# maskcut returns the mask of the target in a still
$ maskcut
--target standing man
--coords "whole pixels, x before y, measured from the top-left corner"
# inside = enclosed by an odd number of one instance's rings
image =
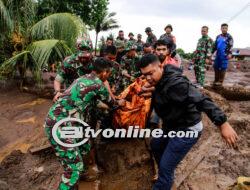
[[[128,36],[129,37],[128,42],[135,43],[137,41],[134,39],[134,35],[131,31]]]
[[[110,94],[113,99],[115,99],[115,96],[113,95],[118,95],[124,89],[121,89],[122,85],[122,75],[121,66],[120,64],[116,62],[116,58],[117,52],[115,47],[111,46],[107,48],[107,53],[105,57],[106,59],[110,60],[112,64],[111,73],[111,74],[108,80],[110,88]]]
[[[215,125],[220,129],[222,137],[223,137],[228,145],[234,146],[238,137],[234,130],[227,121],[227,117],[221,110],[210,98],[202,94],[197,88],[193,86],[187,78],[183,75],[182,70],[170,64],[163,66],[156,55],[148,54],[143,56],[138,65],[146,79],[148,83],[156,89],[153,92],[151,105],[155,111],[160,117],[162,121],[163,136],[158,138],[152,138],[151,143],[151,148],[159,168],[158,179],[154,185],[152,190],[171,190],[173,183],[175,170],[177,166],[198,140],[201,134],[203,128],[201,112],[205,112]],[[199,135],[191,137],[187,135],[189,131],[193,131]],[[172,135],[180,131],[186,136],[182,138],[177,135]]]
[[[118,34],[118,37],[116,39],[116,43],[118,43],[122,41],[122,43],[123,41],[125,45],[127,41],[127,39],[125,39],[123,30],[120,30]],[[115,43],[115,45],[116,45],[116,44]]]
[[[214,49],[214,53],[216,50],[216,56],[214,64],[215,76],[214,85],[216,85],[221,86],[223,83],[228,65],[228,62],[232,57],[233,37],[228,33],[228,24],[225,23],[221,25],[221,28],[222,34],[218,35],[216,39]]]
[[[148,26],[145,30],[146,33],[148,37],[147,38],[146,43],[148,43],[152,46],[154,46],[154,45],[157,40],[156,36],[152,33],[152,29],[149,27]]]
[[[77,53],[65,58],[62,64],[57,73],[56,77],[54,81],[54,89],[55,91],[53,100],[55,103],[59,97],[62,93],[61,92],[61,85],[65,83],[67,89],[73,82],[73,81],[83,75],[87,74],[91,72],[92,52],[92,44],[90,40],[91,39],[81,39],[83,40],[77,42],[78,53],[77,51]]]
[[[131,31],[128,36],[130,38],[127,40],[126,47],[130,47],[136,44],[136,40],[134,39],[134,35]]]
[[[106,55],[106,51],[108,47],[113,46],[113,38],[108,37],[106,41],[106,44],[103,45],[100,50],[100,57],[104,57]]]
[[[172,48],[172,52],[174,52],[176,49],[176,37],[173,35],[172,34],[173,28],[171,24],[169,24],[164,28],[166,29],[164,29],[166,33],[160,36],[161,41],[162,40],[164,39],[169,40],[169,39],[173,41],[173,45],[174,44]]]
[[[116,63],[117,61],[120,65],[122,57],[126,54],[125,45],[126,44],[122,41],[117,42],[119,41],[117,41],[115,45],[117,50]]]
[[[174,44],[172,40],[170,39],[164,39],[160,40],[156,40],[158,41],[155,43],[155,53],[158,57],[160,61],[163,65],[171,64],[177,67],[181,67],[180,66],[177,61],[173,58],[171,57],[172,49],[172,48]]]
[[[127,51],[126,55],[122,57],[121,63],[122,75],[122,82],[123,80],[122,86],[121,84],[123,90],[133,82],[135,78],[139,77],[140,75],[140,71],[137,67],[136,65],[139,60],[139,58],[136,52],[137,47],[134,45],[127,47]]]
[[[199,39],[196,50],[194,53],[194,61],[193,59],[194,64],[194,68],[196,80],[198,87],[199,87],[203,88],[205,81],[205,72],[206,68],[205,65],[210,63],[213,49],[213,41],[208,35],[208,28],[207,26],[203,26],[201,29],[201,31],[202,37]]]
[[[137,51],[138,53],[142,53],[143,51],[143,47],[145,43],[142,41],[142,36],[143,35],[139,34],[137,36],[136,47],[137,45]]]

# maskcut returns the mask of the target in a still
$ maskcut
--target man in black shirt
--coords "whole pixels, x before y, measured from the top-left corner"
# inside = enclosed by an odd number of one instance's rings
[[[152,99],[152,106],[156,113],[163,120],[162,128],[167,137],[163,136],[159,138],[153,138],[151,142],[151,148],[159,167],[158,179],[154,185],[153,190],[170,190],[173,184],[175,169],[179,163],[185,156],[195,143],[197,142],[203,128],[201,114],[204,111],[214,124],[220,128],[222,136],[230,146],[234,146],[238,138],[236,133],[227,121],[226,115],[215,104],[210,98],[204,95],[194,86],[190,82],[182,73],[182,70],[170,64],[165,66],[161,64],[157,56],[152,54],[144,55],[138,64],[138,66],[153,90]],[[187,137],[181,138],[177,136],[173,136],[170,139],[169,132],[185,132],[194,131],[198,132],[198,137]]]

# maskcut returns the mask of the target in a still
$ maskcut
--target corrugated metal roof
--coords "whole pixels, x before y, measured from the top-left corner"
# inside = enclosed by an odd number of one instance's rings
[[[235,55],[246,56],[250,56],[250,49],[248,48],[233,48],[233,54]]]

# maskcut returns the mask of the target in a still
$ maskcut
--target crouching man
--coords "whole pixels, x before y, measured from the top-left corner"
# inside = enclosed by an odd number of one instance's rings
[[[152,190],[169,190],[173,187],[174,172],[178,164],[182,160],[192,147],[198,140],[202,131],[203,126],[201,113],[205,112],[215,125],[220,128],[222,136],[229,145],[234,146],[237,140],[237,134],[227,121],[226,115],[214,103],[211,99],[204,95],[195,87],[194,87],[186,77],[182,75],[182,70],[170,64],[166,65],[161,64],[157,56],[152,54],[148,54],[143,56],[138,65],[142,73],[150,84],[155,87],[155,88],[152,94],[152,106],[157,114],[163,121],[162,127],[164,132],[166,135],[171,131],[197,131],[199,135],[197,138],[191,137],[187,137],[181,138],[176,136],[172,138],[168,137],[154,138],[151,141],[151,148],[159,169],[158,178]]]
[[[52,135],[52,129],[55,124],[61,120],[69,117],[74,118],[80,119],[88,123],[91,122],[88,120],[90,111],[97,108],[99,101],[102,105],[102,108],[107,109],[109,108],[104,102],[108,103],[110,99],[109,94],[103,82],[107,80],[110,75],[112,63],[104,58],[100,58],[95,60],[93,64],[93,71],[89,74],[87,74],[75,80],[71,86],[62,94],[56,102],[50,109],[44,124],[46,135],[55,151],[57,157],[59,158],[60,162],[64,169],[62,176],[61,181],[59,185],[58,190],[76,190],[78,182],[82,173],[83,173],[85,169],[83,161],[83,153],[87,154],[90,150],[90,145],[87,143],[78,147],[69,148],[62,146],[56,142]],[[71,144],[77,140],[71,139],[62,139],[61,137],[62,135],[59,129],[56,134],[59,139],[66,142]],[[61,125],[59,127],[77,127],[81,124],[74,122],[68,122]]]

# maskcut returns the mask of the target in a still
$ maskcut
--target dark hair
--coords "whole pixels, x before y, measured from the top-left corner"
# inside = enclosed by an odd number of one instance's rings
[[[157,40],[154,46],[155,50],[157,47],[158,46],[164,45],[162,46],[167,46],[167,48],[171,50],[174,44],[173,40],[168,38],[167,39],[165,38],[163,39],[161,39]]]
[[[113,45],[111,46],[107,46],[106,51],[105,49],[105,54],[109,54],[116,55],[117,51],[116,47]]]
[[[100,73],[104,71],[110,70],[110,69],[112,66],[111,60],[110,62],[108,59],[101,57],[96,59],[95,59],[93,63],[93,69],[96,73]]]
[[[202,26],[202,28],[207,28],[205,29],[209,30],[208,26]]]
[[[123,32],[123,30],[120,30],[119,33]]]
[[[150,43],[146,43],[142,46],[147,48],[151,46],[151,44]]]
[[[137,66],[138,68],[142,68],[146,67],[151,64],[155,62],[159,61],[159,60],[158,56],[155,55],[151,53],[149,54],[147,54],[142,57],[137,63]]]
[[[113,38],[111,37],[107,37],[107,40],[105,41],[111,40],[109,41],[113,41]]]
[[[227,23],[223,23],[222,25],[221,23],[221,27],[226,26],[228,27],[228,24]]]

